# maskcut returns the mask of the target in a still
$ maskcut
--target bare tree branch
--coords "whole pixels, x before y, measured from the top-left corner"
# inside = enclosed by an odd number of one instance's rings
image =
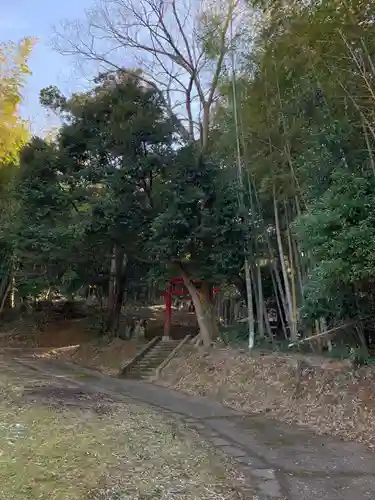
[[[229,28],[239,7],[240,0],[189,0],[176,2],[176,0],[98,0],[97,8],[87,13],[85,25],[75,22],[67,23],[61,33],[57,33],[58,39],[57,49],[63,54],[79,56],[87,61],[96,62],[105,69],[119,70],[129,74],[134,74],[134,69],[129,69],[125,59],[131,58],[133,68],[137,60],[142,73],[139,78],[159,93],[165,106],[184,140],[194,142],[197,122],[198,128],[202,130],[202,148],[207,147],[211,109],[217,95],[220,78],[223,72],[225,59],[231,44]],[[181,93],[184,97],[181,102],[176,99],[176,93]],[[215,47],[215,51],[207,52],[209,46]],[[200,111],[204,113],[200,119]]]

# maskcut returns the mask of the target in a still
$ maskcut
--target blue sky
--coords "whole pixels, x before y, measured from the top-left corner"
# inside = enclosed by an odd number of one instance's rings
[[[39,134],[44,132],[57,124],[56,119],[46,113],[39,105],[38,98],[40,89],[49,85],[57,85],[66,94],[76,90],[81,90],[88,83],[86,79],[74,69],[73,61],[68,57],[62,56],[54,51],[51,47],[51,39],[53,35],[53,25],[58,25],[63,19],[75,19],[83,16],[85,8],[92,6],[93,0],[43,0],[3,0],[1,4],[0,17],[0,41],[12,40],[16,41],[26,36],[33,36],[39,40],[30,59],[30,68],[33,74],[28,80],[24,93],[25,98],[22,107],[22,114],[31,124],[32,132]]]
[[[0,41],[18,41],[26,36],[35,37],[38,41],[32,53],[29,63],[32,74],[28,79],[23,93],[24,99],[21,108],[22,116],[29,122],[32,134],[44,135],[60,124],[58,118],[41,107],[39,103],[39,93],[42,88],[51,85],[55,85],[67,96],[76,91],[82,91],[90,87],[90,78],[95,74],[86,74],[90,67],[96,74],[99,68],[97,64],[86,65],[84,70],[77,67],[77,62],[75,58],[61,55],[53,49],[54,26],[61,27],[62,22],[68,20],[79,20],[85,18],[85,10],[90,10],[95,6],[96,0],[58,0],[54,2],[50,0],[0,0]],[[135,61],[134,55],[130,50],[121,52],[119,62],[133,68]],[[199,106],[195,102],[194,107],[198,114]],[[180,94],[176,94],[176,101],[180,101]],[[184,112],[184,104],[177,109]]]

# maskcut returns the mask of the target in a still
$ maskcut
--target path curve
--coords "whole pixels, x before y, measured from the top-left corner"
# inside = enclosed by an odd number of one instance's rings
[[[251,415],[235,411],[207,398],[186,396],[166,388],[139,381],[111,378],[93,370],[85,369],[71,363],[55,360],[33,359],[23,357],[12,360],[29,369],[36,370],[50,376],[67,379],[71,383],[115,397],[123,401],[135,400],[154,408],[186,423],[220,451],[234,458],[238,464],[238,469],[245,479],[243,483],[244,493],[249,492],[246,498],[256,500],[352,500],[357,498],[363,500],[375,500],[375,455],[364,446],[354,443],[348,443],[328,437],[320,437],[308,430],[289,426],[260,415]],[[258,494],[255,498],[251,492],[255,486]]]

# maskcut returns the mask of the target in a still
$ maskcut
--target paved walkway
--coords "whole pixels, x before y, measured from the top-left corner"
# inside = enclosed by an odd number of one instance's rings
[[[190,397],[159,386],[132,380],[115,379],[101,375],[97,372],[59,361],[19,359],[15,361],[26,367],[57,377],[61,377],[81,386],[103,393],[107,393],[124,401],[135,400],[153,407],[185,422],[218,449],[236,459],[238,463],[238,468],[259,493],[256,497],[249,493],[248,499],[267,500],[283,499],[292,500],[359,500],[375,499],[375,456],[365,447],[358,444],[344,442],[326,437],[319,437],[307,430],[293,428],[263,416],[239,413],[209,399],[197,397]]]

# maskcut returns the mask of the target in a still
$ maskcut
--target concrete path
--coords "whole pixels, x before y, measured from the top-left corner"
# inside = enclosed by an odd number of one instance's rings
[[[291,427],[263,416],[240,413],[225,407],[218,403],[205,398],[186,396],[168,389],[139,381],[114,379],[75,365],[58,361],[19,359],[15,361],[26,367],[57,377],[66,379],[88,389],[109,394],[124,401],[134,400],[153,407],[167,414],[183,421],[222,452],[226,453],[237,460],[239,470],[252,486],[256,487],[258,493],[255,497],[249,488],[247,498],[255,500],[375,500],[375,456],[365,447],[358,444],[344,442],[327,437],[320,437],[305,429]]]

